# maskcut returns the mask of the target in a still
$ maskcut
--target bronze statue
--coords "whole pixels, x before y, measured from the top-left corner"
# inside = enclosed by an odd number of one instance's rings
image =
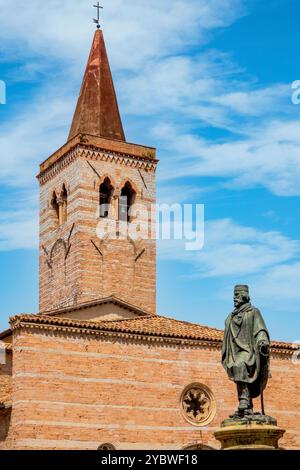
[[[223,366],[227,372],[229,379],[236,382],[239,402],[238,410],[230,417],[235,418],[239,418],[253,415],[253,406],[252,399],[262,395],[262,413],[264,416],[263,401],[263,392],[267,384],[269,373],[269,349],[270,341],[269,334],[261,314],[259,310],[251,305],[248,286],[242,285],[237,285],[234,291],[234,302],[235,310],[226,318],[224,337],[222,351],[222,362]]]

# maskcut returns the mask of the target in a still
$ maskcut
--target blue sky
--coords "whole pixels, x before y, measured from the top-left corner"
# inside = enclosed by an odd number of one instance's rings
[[[158,310],[161,314],[223,328],[224,318],[232,308],[232,290],[235,283],[250,283],[253,304],[261,308],[273,338],[291,341],[300,340],[300,213],[299,206],[300,184],[300,106],[293,105],[291,83],[300,78],[300,62],[298,50],[300,4],[295,0],[177,0],[133,0],[126,6],[122,0],[104,0],[103,27],[128,141],[157,146],[160,163],[158,177],[159,202],[205,203],[205,244],[202,251],[190,255],[179,242],[159,243],[158,258]],[[36,0],[28,0],[19,17],[18,1],[0,0],[0,78],[7,84],[7,104],[0,107],[0,328],[6,328],[8,317],[16,313],[38,311],[38,187],[35,179],[39,163],[65,142],[75,105],[94,30],[90,19],[93,14],[90,0],[50,0],[42,4]]]

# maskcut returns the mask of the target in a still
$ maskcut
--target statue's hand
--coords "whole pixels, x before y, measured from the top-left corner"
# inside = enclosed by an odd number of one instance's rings
[[[269,344],[263,341],[259,343],[259,346],[258,344],[260,354],[264,356],[269,356]]]

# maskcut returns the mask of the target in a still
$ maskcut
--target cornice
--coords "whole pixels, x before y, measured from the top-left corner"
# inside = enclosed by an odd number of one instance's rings
[[[214,347],[220,350],[221,343],[217,341],[210,341],[198,339],[177,338],[167,337],[145,334],[130,333],[126,332],[97,330],[81,327],[54,325],[30,323],[19,321],[12,326],[13,331],[19,330],[23,328],[29,330],[39,330],[53,332],[58,332],[70,334],[90,335],[110,339],[110,338],[123,340],[127,340],[151,343],[157,343],[169,345],[186,345],[190,347]]]
[[[12,331],[24,329],[39,330],[53,332],[59,332],[64,334],[89,335],[107,339],[113,338],[114,339],[135,341],[171,345],[180,345],[190,347],[199,347],[221,349],[222,345],[222,339],[194,338],[190,338],[175,336],[166,336],[158,334],[138,332],[132,332],[116,330],[101,327],[101,322],[95,323],[85,321],[54,317],[47,317],[28,315],[20,315],[11,318],[11,327]],[[287,343],[279,343],[273,342],[271,346],[271,351],[272,355],[291,357],[297,349],[295,345]]]
[[[48,168],[46,170],[39,172],[41,173],[37,176],[38,182],[42,185],[46,183],[54,177],[66,167],[70,165],[77,157],[78,159],[78,147],[76,146],[69,151],[63,155]]]
[[[73,162],[77,158],[82,158],[97,161],[113,162],[122,165],[154,172],[155,172],[159,160],[147,157],[136,157],[132,155],[108,151],[93,147],[92,146],[88,147],[80,145],[76,145],[76,146],[64,154],[50,166],[39,174],[37,177],[41,185],[45,184]]]

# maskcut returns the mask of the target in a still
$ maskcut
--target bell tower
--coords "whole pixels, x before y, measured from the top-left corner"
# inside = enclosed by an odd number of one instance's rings
[[[143,224],[155,224],[153,207],[156,201],[156,171],[157,163],[155,149],[126,142],[102,31],[96,30],[67,143],[40,165],[39,181],[40,191],[40,311],[44,312],[113,296],[152,313],[156,313],[156,238],[148,232],[130,229]],[[134,210],[139,206],[143,210]]]

